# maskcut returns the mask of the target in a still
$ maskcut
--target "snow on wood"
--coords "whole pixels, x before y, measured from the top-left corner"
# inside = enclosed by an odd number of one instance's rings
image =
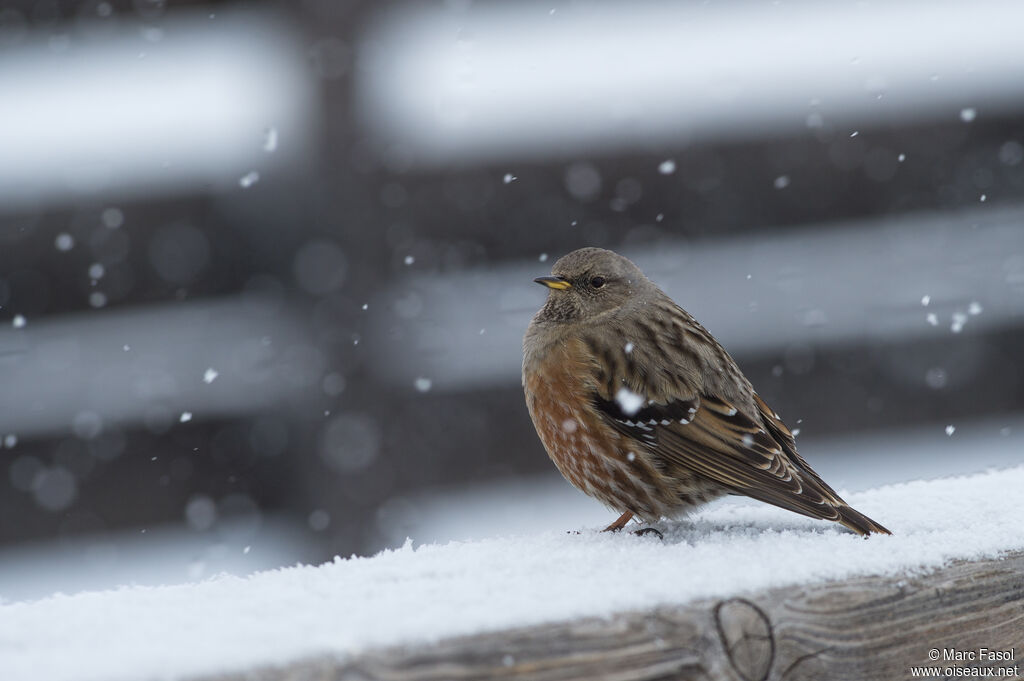
[[[0,605],[0,665],[5,681],[172,679],[278,665],[315,656],[345,657],[385,646],[431,642],[450,637],[651,608],[864,575],[923,573],[957,559],[993,558],[1024,547],[1018,512],[1024,502],[1024,466],[971,476],[894,485],[847,496],[856,508],[886,524],[895,535],[861,539],[835,526],[762,505],[717,505],[695,515],[689,522],[659,525],[665,540],[562,527],[556,517],[542,534],[416,547],[413,542],[370,558],[339,559],[321,566],[303,566],[255,574],[249,578],[223,577],[197,584],[161,587],[132,587]]]

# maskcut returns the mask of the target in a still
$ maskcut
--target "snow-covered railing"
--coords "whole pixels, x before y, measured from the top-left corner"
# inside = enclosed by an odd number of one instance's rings
[[[556,517],[542,534],[416,547],[411,544],[368,558],[355,558],[178,586],[136,587],[0,605],[0,677],[5,681],[312,679],[686,679],[890,679],[963,675],[952,668],[1013,677],[1020,672],[1024,645],[1024,535],[1019,519],[1024,500],[1023,466],[965,477],[913,482],[846,495],[853,506],[886,524],[895,534],[861,539],[837,527],[760,504],[724,503],[705,509],[686,522],[660,525],[665,539],[560,527]]]
[[[1000,559],[959,562],[929,574],[914,577],[877,576],[771,590],[746,597],[702,601],[600,618],[595,617],[451,639],[436,644],[376,650],[346,661],[322,656],[292,664],[202,678],[212,681],[288,681],[332,679],[399,679],[406,681],[512,679],[518,681],[586,679],[762,681],[767,679],[857,681],[964,676],[1021,677],[1024,635],[1024,551]]]

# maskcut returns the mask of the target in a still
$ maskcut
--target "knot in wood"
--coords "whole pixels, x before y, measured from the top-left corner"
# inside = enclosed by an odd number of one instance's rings
[[[717,630],[727,658],[738,675],[745,681],[764,681],[768,676],[775,656],[775,644],[770,620],[760,608],[748,600],[736,598],[720,602],[715,606],[714,613]]]

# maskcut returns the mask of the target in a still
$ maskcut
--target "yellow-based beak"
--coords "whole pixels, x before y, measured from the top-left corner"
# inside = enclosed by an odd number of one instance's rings
[[[553,276],[544,276],[533,279],[535,283],[541,284],[551,289],[564,290],[571,288],[571,283],[567,280],[561,277]]]

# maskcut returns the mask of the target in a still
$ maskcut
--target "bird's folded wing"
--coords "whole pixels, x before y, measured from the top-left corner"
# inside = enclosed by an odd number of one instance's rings
[[[833,504],[843,503],[796,453],[792,435],[773,412],[758,397],[756,402],[762,418],[752,418],[721,398],[705,394],[689,399],[661,403],[644,400],[643,407],[628,415],[616,400],[607,400],[595,394],[594,405],[611,427],[645,444],[664,465],[668,474],[676,466],[717,482],[731,490],[811,517],[835,520],[840,516]]]

